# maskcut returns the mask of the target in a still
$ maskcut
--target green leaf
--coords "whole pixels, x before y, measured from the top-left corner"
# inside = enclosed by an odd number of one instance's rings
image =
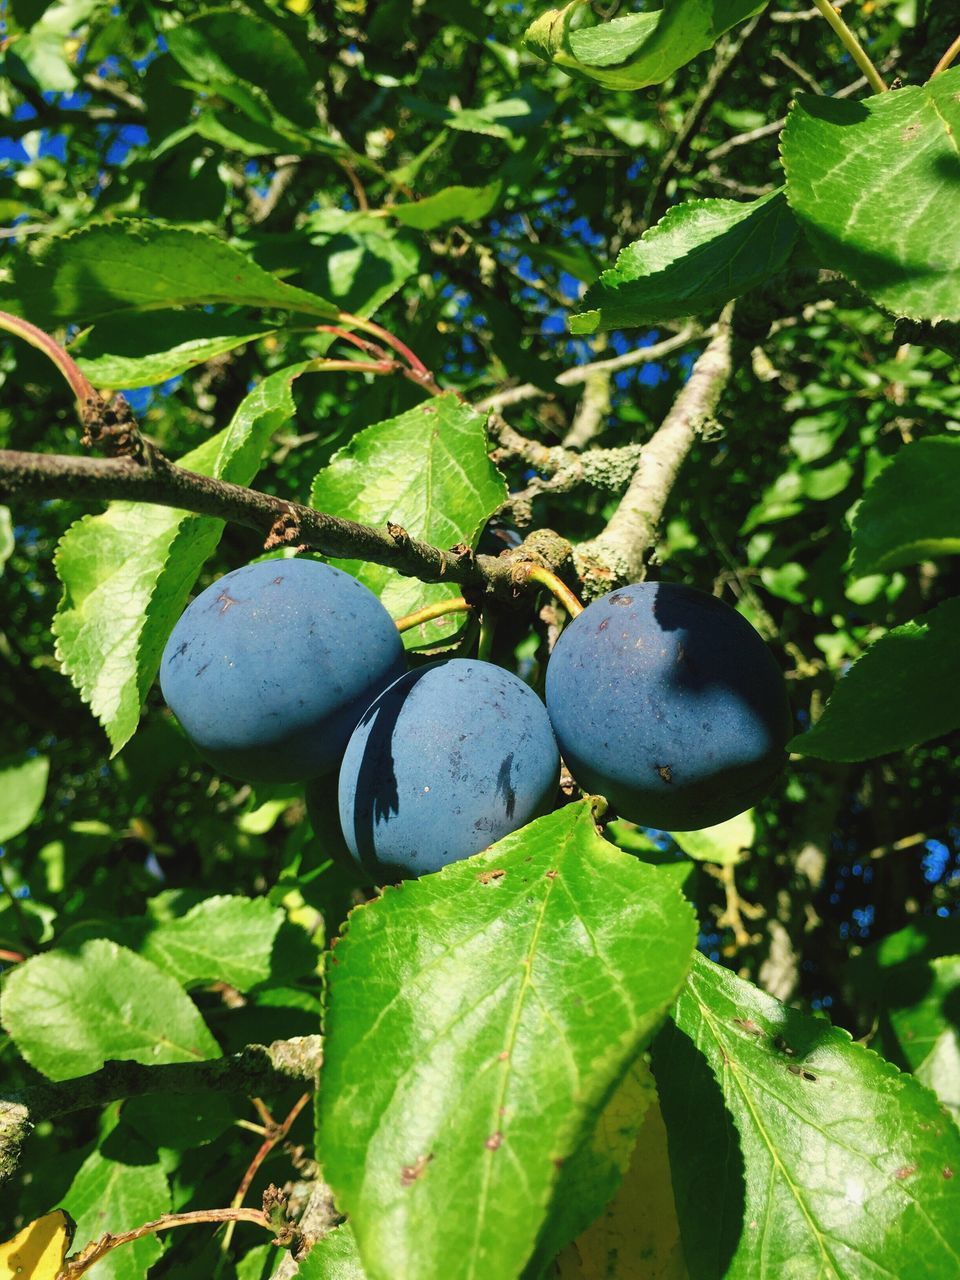
[[[110,1059],[131,1060],[146,1064],[194,1061],[220,1057],[220,1050],[196,1008],[177,982],[148,961],[112,941],[95,938],[74,951],[53,951],[32,957],[10,972],[4,984],[0,1020],[26,1061],[52,1080],[63,1080],[95,1071]]]
[[[767,0],[665,0],[662,8],[650,12],[631,14],[601,23],[582,0],[573,0],[563,8],[549,10],[534,21],[524,36],[525,43],[538,57],[557,66],[575,78],[591,80],[611,90],[634,90],[660,83],[713,44],[727,29],[761,11]]]
[[[119,1233],[156,1219],[172,1209],[171,1194],[162,1165],[127,1141],[129,1164],[95,1149],[82,1164],[61,1204],[75,1221],[74,1249],[78,1251],[107,1232]],[[143,1280],[152,1265],[164,1251],[163,1238],[155,1234],[149,1234],[109,1252],[89,1273],[96,1280]]]
[[[205,899],[179,918],[161,921],[147,930],[139,949],[143,955],[186,987],[209,981],[221,981],[244,992],[270,977],[273,944],[285,914],[266,900],[224,895]]]
[[[310,233],[308,247],[299,233],[289,241],[289,259],[304,286],[334,298],[343,310],[362,316],[370,316],[419,270],[420,248],[415,237],[386,226],[384,220],[364,213],[351,213],[339,210],[323,210],[312,217],[307,227]]]
[[[699,955],[669,1023],[654,1044],[653,1064],[668,1134],[671,1167],[686,1260],[692,1280],[722,1276],[729,1280],[781,1280],[785,1277],[873,1280],[895,1276],[946,1276],[960,1273],[960,1146],[960,1134],[928,1090],[824,1020],[796,1012]]]
[[[926,976],[930,986],[915,1001],[905,1006],[890,1008],[890,1020],[905,1058],[916,1078],[931,1088],[960,1121],[960,1033],[955,1012],[960,991],[960,956],[935,957],[928,963]]]
[[[743,861],[754,843],[755,829],[753,810],[747,810],[724,822],[700,830],[672,833],[673,839],[688,856],[698,861],[705,861],[721,865],[732,865]]]
[[[957,496],[960,491],[960,437],[939,436],[920,440],[900,450],[868,488],[857,510],[853,533],[853,573],[858,576],[881,573],[934,556],[960,553],[960,513]]]
[[[960,320],[960,237],[943,233],[954,224],[960,193],[960,175],[957,168],[957,139],[960,134],[960,68],[950,69],[920,86],[910,86],[860,101],[800,95],[791,110],[781,140],[789,203],[824,266],[841,272],[876,303],[894,314],[920,319]]]
[[[582,333],[636,326],[712,310],[766,281],[785,267],[796,240],[797,226],[781,191],[748,203],[717,199],[688,201],[674,207],[654,226],[620,252],[615,266],[602,274],[583,299],[583,310],[571,318],[571,332]]]
[[[517,144],[523,137],[543,124],[556,107],[554,99],[533,88],[526,88],[509,98],[495,99],[478,108],[458,109],[405,94],[401,98],[402,105],[414,114],[446,128],[498,138]]]
[[[687,971],[694,939],[692,911],[659,872],[620,852],[598,835],[589,803],[580,801],[537,821],[480,854],[392,890],[354,913],[330,960],[324,1075],[318,1096],[319,1150],[339,1205],[350,1217],[370,1280],[407,1275],[427,1280],[455,1275],[516,1276],[530,1256],[549,1212],[562,1161],[573,1154],[596,1125],[607,1099],[649,1039]]]
[[[102,321],[70,347],[83,373],[99,388],[133,388],[154,385],[275,331],[268,325],[254,323],[237,316],[227,316],[198,312],[169,311],[109,318]]]
[[[0,845],[19,835],[31,825],[42,805],[46,791],[49,769],[49,761],[46,757],[37,755],[17,762],[0,763]]]
[[[947,600],[924,615],[892,630],[877,640],[839,681],[820,719],[810,730],[792,739],[787,749],[833,761],[860,761],[889,753],[938,737],[960,725],[960,684],[956,679],[960,628],[960,597]]]
[[[335,1228],[317,1242],[299,1265],[297,1273],[299,1280],[367,1280],[367,1274],[363,1267],[352,1228],[348,1222]]]
[[[473,187],[455,185],[443,189],[435,194],[414,202],[390,206],[389,213],[404,225],[420,230],[431,230],[449,222],[472,223],[486,216],[498,203],[503,183],[496,181],[485,186]]]
[[[48,239],[34,255],[22,255],[13,266],[13,282],[0,288],[4,307],[42,326],[63,322],[77,323],[131,310],[152,311],[178,306],[226,303],[282,309],[335,319],[339,308],[322,297],[279,281],[225,241],[206,232],[136,219],[122,219],[88,226],[74,233]]]
[[[0,576],[2,576],[5,564],[12,554],[15,547],[15,541],[11,511],[5,506],[0,506]]]
[[[253,96],[257,104],[264,103],[269,115],[271,106],[290,119],[307,128],[317,123],[312,79],[300,54],[278,25],[226,7],[219,9],[212,8],[169,29],[166,34],[171,54],[191,78],[209,91],[225,86],[261,91]]]
[[[102,515],[84,517],[69,528],[59,544],[54,564],[65,590],[53,622],[57,654],[65,670],[107,732],[115,754],[135,732],[144,698],[157,672],[164,645],[187,600],[199,570],[220,539],[224,522],[174,509],[114,501]],[[261,455],[272,434],[296,413],[290,385],[306,366],[299,364],[269,375],[245,397],[229,426],[179,461],[187,469],[247,485],[259,469]]]
[[[358,433],[315,478],[311,501],[317,509],[367,524],[398,523],[413,536],[443,547],[464,543],[475,546],[485,522],[506,497],[506,483],[489,458],[484,416],[447,392],[395,418],[374,425]],[[458,587],[422,583],[383,566],[352,560],[332,561],[355,576],[377,594],[394,617],[402,616],[430,603],[461,594]],[[423,625],[405,633],[406,643],[420,645],[448,637],[462,627],[462,614]]]

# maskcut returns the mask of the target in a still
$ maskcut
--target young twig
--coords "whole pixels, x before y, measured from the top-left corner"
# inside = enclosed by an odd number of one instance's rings
[[[271,1123],[261,1144],[250,1163],[231,1202],[231,1208],[237,1209],[241,1207],[254,1178],[265,1160],[277,1145],[285,1139],[295,1121],[312,1096],[308,1091],[299,1098],[281,1124]],[[224,1256],[229,1249],[236,1223],[239,1219],[229,1219],[221,1244],[221,1252]]]
[[[945,71],[960,55],[960,33],[954,40],[939,60],[931,73],[930,80]]]
[[[875,92],[879,93],[888,91],[888,87],[856,36],[829,0],[813,0],[814,5],[831,27],[855,63],[860,69]]]
[[[98,1240],[88,1245],[79,1253],[67,1259],[57,1275],[56,1280],[75,1280],[88,1271],[114,1249],[150,1234],[181,1227],[206,1223],[234,1223],[238,1221],[248,1222],[277,1235],[277,1222],[263,1209],[230,1208],[206,1210],[164,1215],[132,1230],[116,1234],[106,1233]],[[288,1239],[283,1242],[289,1244],[296,1234],[291,1226]]]

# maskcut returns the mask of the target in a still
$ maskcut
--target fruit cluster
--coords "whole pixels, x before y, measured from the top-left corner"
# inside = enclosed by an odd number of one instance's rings
[[[679,831],[712,825],[754,804],[782,767],[790,720],[782,675],[760,637],[740,615],[712,597],[684,586],[641,582],[591,603],[563,632],[547,667],[546,705],[515,675],[484,661],[449,658],[405,672],[404,650],[395,625],[376,597],[352,576],[314,560],[270,560],[224,575],[189,605],[170,636],[160,666],[164,697],[201,755],[224,773],[251,781],[303,781],[314,814],[324,779],[339,768],[338,809],[343,839],[353,858],[372,879],[420,875],[477,852],[547,811],[556,799],[561,754],[579,786],[606,796],[621,815],[643,825]]]

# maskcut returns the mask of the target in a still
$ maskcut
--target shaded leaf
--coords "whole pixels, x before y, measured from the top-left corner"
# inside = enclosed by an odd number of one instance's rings
[[[126,315],[103,320],[71,347],[71,353],[86,376],[99,388],[128,389],[157,384],[274,331],[270,326],[236,317],[199,312],[171,311],[138,316]]]
[[[516,143],[525,135],[542,125],[556,107],[554,99],[533,88],[525,88],[508,98],[495,99],[478,108],[458,109],[409,95],[402,95],[403,105],[416,115],[446,128],[493,137]]]
[[[496,181],[488,185],[479,187],[451,186],[415,202],[398,204],[389,208],[390,214],[404,225],[420,230],[430,230],[449,222],[471,223],[485,217],[498,203],[502,186],[502,182]]]
[[[938,436],[920,440],[900,450],[868,488],[857,510],[853,533],[853,573],[858,576],[884,572],[934,556],[960,553],[960,509],[957,496],[960,491],[960,439],[952,436]]]
[[[43,756],[36,755],[17,762],[0,762],[0,845],[12,839],[27,829],[32,823],[43,803],[49,774],[49,760]]]
[[[715,309],[766,281],[785,267],[796,240],[797,226],[781,191],[748,203],[717,199],[688,201],[674,207],[638,240],[621,251],[613,268],[604,272],[582,299],[583,310],[570,319],[571,331],[581,333],[636,326]]]
[[[165,642],[185,606],[200,568],[219,542],[224,522],[175,509],[114,501],[102,515],[86,515],[69,528],[59,544],[54,564],[65,590],[53,622],[59,660],[106,731],[115,754],[135,732],[144,698],[156,675]],[[258,470],[263,451],[272,434],[296,413],[290,385],[306,366],[299,364],[270,375],[245,397],[227,428],[178,461],[188,469],[241,484],[248,484]]]
[[[653,1104],[646,1109],[625,1177],[618,1191],[600,1217],[559,1255],[557,1262],[557,1280],[688,1280],[671,1182],[667,1146],[667,1135],[659,1105],[654,1097]]]
[[[953,68],[918,86],[909,86],[860,101],[799,95],[780,139],[790,205],[824,266],[842,272],[877,304],[898,315],[931,320],[960,319],[960,238],[943,233],[954,222],[960,194],[960,174],[957,167],[957,137],[960,133],[960,68]]]
[[[305,246],[303,235],[292,236],[287,249],[288,261],[294,264],[298,279],[308,288],[334,298],[343,310],[363,316],[371,315],[417,272],[420,264],[420,247],[415,237],[387,226],[384,220],[367,214],[327,209],[313,215],[308,225],[310,247]]]
[[[571,1157],[564,1160],[555,1189],[551,1210],[541,1232],[536,1251],[523,1274],[529,1280],[541,1276],[559,1251],[597,1219],[619,1188],[630,1163],[648,1109],[656,1103],[656,1091],[649,1069],[641,1058],[635,1061],[627,1071],[604,1107],[594,1127]]]
[[[329,319],[335,317],[339,308],[322,297],[283,283],[219,237],[191,228],[170,226],[138,219],[122,219],[90,225],[78,231],[46,240],[35,254],[21,256],[14,262],[12,283],[0,287],[4,308],[25,315],[41,326],[63,321],[76,323],[131,310],[152,311],[178,306],[230,303],[300,312]]]
[[[905,1059],[916,1078],[931,1088],[956,1117],[960,1120],[960,1032],[958,1014],[960,1010],[960,955],[935,957],[926,964],[924,977],[929,984],[911,1003],[890,1009],[890,1020]]]
[[[537,56],[557,66],[576,78],[593,81],[610,90],[633,90],[660,83],[713,44],[727,29],[764,9],[767,0],[665,0],[662,7],[651,12],[628,14],[602,23],[582,0],[573,0],[563,8],[549,10],[534,21],[525,34],[524,41]]]
[[[876,641],[838,682],[819,720],[810,730],[793,738],[787,749],[833,761],[858,761],[893,752],[938,737],[960,725],[960,684],[956,679],[960,625],[960,597],[946,601],[916,619],[895,628]]]
[[[654,1044],[653,1064],[668,1134],[671,1169],[685,1256],[692,1280],[781,1280],[786,1276],[889,1280],[889,1276],[952,1276],[960,1267],[960,1135],[928,1089],[822,1019],[793,1011],[699,954],[669,1022]]]
[[[395,418],[370,426],[356,435],[315,478],[311,500],[315,508],[367,524],[398,523],[413,536],[443,548],[465,543],[475,546],[486,520],[506,498],[506,483],[489,458],[484,416],[447,392]],[[333,560],[334,564],[353,574],[378,595],[394,617],[400,617],[427,604],[461,594],[459,587],[424,583],[383,566],[361,561]],[[406,631],[405,643],[420,645],[448,637],[462,627],[462,614]]]
[[[589,803],[580,801],[537,821],[480,854],[392,890],[354,913],[330,960],[324,1075],[318,1097],[319,1149],[339,1206],[349,1215],[371,1280],[410,1274],[422,1279],[517,1274],[536,1246],[564,1162],[595,1128],[605,1103],[660,1021],[689,964],[694,934],[691,908],[655,870],[616,850],[598,835]]]
[[[147,1064],[194,1061],[218,1057],[221,1052],[201,1016],[179,984],[148,961],[113,942],[101,939],[86,942],[74,953],[57,950],[34,956],[12,970],[6,978],[0,1010],[0,1020],[26,1061],[51,1079],[62,1080],[97,1070],[109,1059],[131,1060]]]
[[[306,129],[317,122],[313,99],[313,82],[302,57],[280,26],[249,14],[224,8],[205,11],[171,28],[166,34],[171,54],[191,78],[204,86],[207,93],[214,92],[222,86],[243,87],[255,102],[254,119],[259,108],[272,115],[271,106]]]

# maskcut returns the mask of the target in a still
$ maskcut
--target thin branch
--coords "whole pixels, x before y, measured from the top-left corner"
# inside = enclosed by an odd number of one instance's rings
[[[656,361],[684,347],[704,335],[702,329],[696,323],[690,323],[677,333],[660,342],[645,346],[639,346],[621,355],[580,365],[563,371],[554,379],[558,386],[575,386],[586,382],[596,373],[612,374],[628,368]],[[553,394],[530,383],[496,392],[477,402],[474,406],[481,411],[496,411],[528,399],[547,397]]]
[[[945,71],[960,55],[960,33],[954,40],[939,60],[931,73],[930,80]]]
[[[607,370],[594,372],[583,384],[583,391],[571,426],[563,439],[563,446],[573,449],[582,449],[597,435],[602,431],[611,407],[611,373]]]
[[[663,512],[679,471],[698,433],[710,419],[731,373],[731,306],[727,306],[716,326],[716,333],[693,366],[692,372],[660,427],[642,449],[634,476],[619,506],[599,536],[575,549],[575,559],[588,596],[598,594],[622,583],[635,581],[643,576],[645,552],[654,544]]]
[[[320,1068],[322,1041],[318,1035],[273,1042],[270,1046],[250,1045],[233,1056],[201,1062],[153,1065],[124,1061],[107,1062],[102,1069],[89,1075],[60,1082],[41,1082],[17,1092],[4,1092],[0,1097],[0,1184],[16,1169],[22,1144],[38,1122],[89,1108],[100,1107],[112,1101],[162,1092],[178,1094],[210,1091],[255,1095],[302,1081],[314,1085]]]
[[[168,1214],[126,1232],[114,1234],[106,1233],[73,1258],[67,1260],[57,1275],[56,1280],[75,1280],[88,1271],[113,1249],[141,1238],[146,1235],[190,1225],[243,1221],[259,1226],[268,1231],[275,1232],[275,1227],[263,1210],[232,1208],[192,1211],[176,1214]]]
[[[828,23],[856,64],[860,69],[875,92],[879,93],[888,91],[888,87],[856,36],[840,15],[837,8],[827,0],[814,0],[815,6]]]
[[[561,386],[575,385],[584,382],[595,373],[601,372],[611,374],[638,365],[658,360],[688,345],[704,334],[702,328],[695,323],[689,323],[677,333],[657,343],[638,347],[621,355],[579,366],[564,371],[554,380]]]
[[[252,1159],[231,1202],[231,1208],[236,1210],[241,1207],[255,1176],[267,1157],[279,1143],[285,1139],[297,1117],[310,1100],[312,1093],[306,1092],[300,1096],[283,1121],[279,1124],[271,1124],[260,1145]],[[229,1249],[236,1223],[240,1218],[232,1218],[228,1222],[221,1244],[221,1254],[225,1255]]]

